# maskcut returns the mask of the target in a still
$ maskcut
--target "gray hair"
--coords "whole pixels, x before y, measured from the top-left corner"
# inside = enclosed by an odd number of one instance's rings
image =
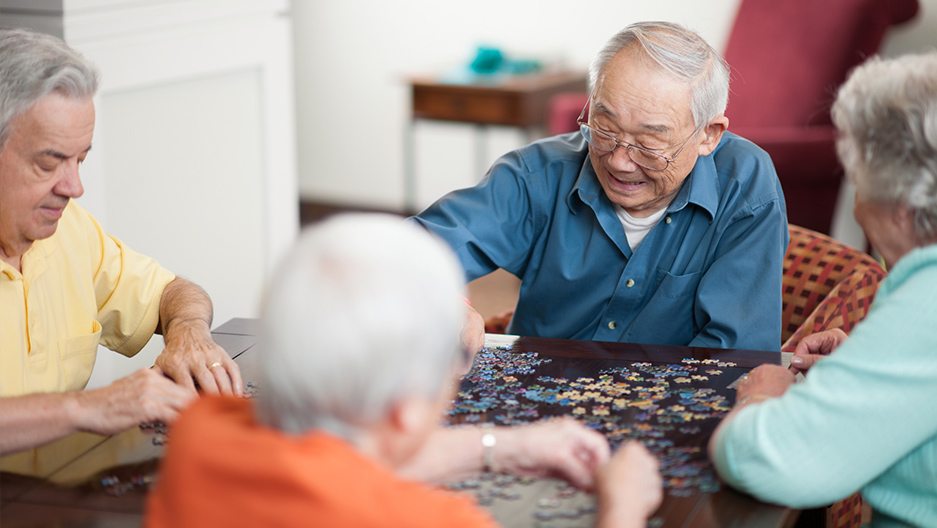
[[[99,80],[97,69],[81,55],[56,37],[24,29],[0,29],[0,152],[11,133],[11,126],[14,119],[26,111],[42,98],[54,92],[70,98],[90,98],[96,93]]]
[[[729,82],[729,71],[726,63],[719,53],[695,32],[683,26],[674,23],[650,21],[631,24],[610,38],[594,59],[590,68],[590,89],[594,89],[600,76],[613,57],[638,42],[646,54],[665,71],[677,78],[690,84],[691,94],[691,109],[695,126],[699,127],[725,112],[728,100]]]
[[[451,250],[422,228],[390,215],[350,214],[336,216],[303,232],[297,244],[280,266],[267,291],[262,310],[262,340],[264,349],[256,411],[259,422],[296,435],[314,429],[326,430],[354,442],[361,429],[385,417],[391,405],[405,397],[437,398],[461,359],[460,331],[467,308],[462,300],[463,272]]]
[[[833,122],[838,130],[837,150],[849,177],[856,185],[863,198],[880,203],[907,207],[914,215],[914,235],[922,242],[937,242],[937,51],[924,54],[908,55],[891,59],[872,58],[854,70],[839,90],[832,111]]]

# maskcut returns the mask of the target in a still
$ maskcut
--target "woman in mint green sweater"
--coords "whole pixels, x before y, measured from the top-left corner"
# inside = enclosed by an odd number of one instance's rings
[[[886,60],[872,59],[854,71],[839,92],[831,113],[839,134],[837,147],[848,177],[857,187],[854,215],[890,270],[866,319],[855,328],[849,338],[840,330],[815,334],[804,339],[795,352],[791,370],[768,364],[753,370],[739,386],[736,406],[715,431],[708,447],[716,469],[729,485],[767,501],[803,508],[824,506],[860,490],[873,511],[872,526],[937,526],[937,52]],[[804,382],[795,384],[795,372],[810,370]]]

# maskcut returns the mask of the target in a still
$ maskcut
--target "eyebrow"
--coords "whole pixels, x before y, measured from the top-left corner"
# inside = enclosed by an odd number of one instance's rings
[[[36,154],[36,156],[51,156],[61,160],[67,159],[71,157],[61,152],[51,149],[46,149],[48,150],[41,151]],[[87,153],[92,149],[92,145],[89,146],[78,154]]]
[[[641,124],[640,127],[645,130],[652,132],[663,133],[667,133],[671,131],[670,126],[659,124]],[[599,101],[594,101],[593,104],[598,111],[618,120],[618,115]]]

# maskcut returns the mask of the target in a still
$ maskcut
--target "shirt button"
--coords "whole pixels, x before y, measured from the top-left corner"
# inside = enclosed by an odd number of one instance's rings
[[[616,324],[614,321],[610,321],[608,324],[608,328],[612,330],[613,330],[616,328]]]
[[[629,288],[633,287],[635,283],[636,282],[632,279],[628,279],[626,283],[626,286]]]
[[[668,215],[665,219],[665,223],[668,224],[670,224],[672,221],[671,217],[669,216]]]

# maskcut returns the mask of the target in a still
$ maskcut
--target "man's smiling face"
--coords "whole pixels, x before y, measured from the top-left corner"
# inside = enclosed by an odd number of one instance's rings
[[[641,147],[671,158],[688,138],[688,142],[666,169],[657,172],[645,169],[633,162],[625,148],[618,148],[610,153],[589,146],[590,159],[599,181],[610,201],[622,207],[634,217],[646,217],[668,206],[689,174],[702,150],[702,144],[704,134],[697,134],[690,107],[690,86],[662,71],[639,47],[633,46],[624,49],[611,59],[597,79],[589,114],[589,123],[592,127],[612,135],[624,142]]]

